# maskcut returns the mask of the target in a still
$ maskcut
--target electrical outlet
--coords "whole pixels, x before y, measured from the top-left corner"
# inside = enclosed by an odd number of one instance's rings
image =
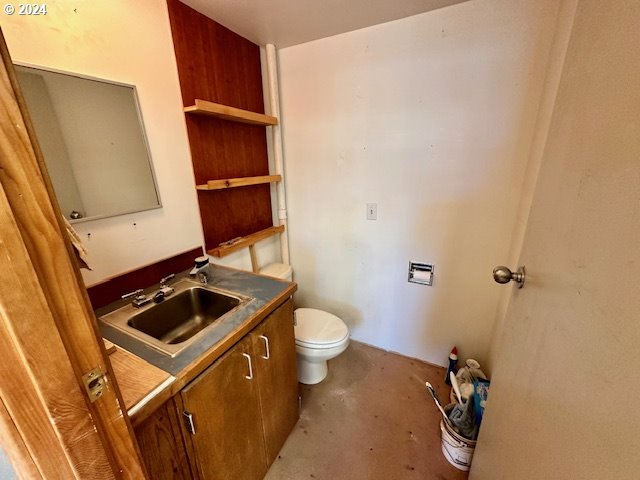
[[[367,214],[366,216],[367,220],[377,220],[377,204],[375,203],[369,203],[366,205],[367,209]]]

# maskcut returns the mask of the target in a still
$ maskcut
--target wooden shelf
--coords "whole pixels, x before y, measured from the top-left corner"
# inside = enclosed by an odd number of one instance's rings
[[[278,125],[278,120],[276,117],[228,106],[198,99],[196,99],[195,104],[184,108],[184,112],[187,113],[212,116],[226,120],[258,125],[269,126]]]
[[[252,246],[256,243],[273,235],[278,234],[283,232],[285,228],[283,224],[278,226],[274,226],[246,236],[227,242],[213,249],[207,251],[208,254],[220,258],[228,255],[243,248]]]
[[[265,176],[246,177],[226,179],[210,180],[205,184],[196,185],[197,190],[207,191],[246,186],[262,184],[274,182],[279,182],[283,179],[281,175],[269,175]]]

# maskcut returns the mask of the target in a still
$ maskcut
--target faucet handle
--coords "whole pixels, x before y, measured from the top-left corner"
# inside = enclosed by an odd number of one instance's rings
[[[159,283],[161,287],[165,286],[166,282],[174,278],[175,276],[175,274],[171,274],[161,279]]]
[[[210,263],[209,258],[207,255],[197,257],[194,261],[195,263],[195,268],[201,268],[209,264]]]
[[[138,289],[134,291],[123,295],[122,294],[121,299],[125,300],[134,297],[136,297],[142,294],[143,293],[143,289]]]
[[[190,275],[191,277],[195,277],[198,273],[202,272],[207,269],[210,263],[209,261],[209,257],[205,255],[203,256],[197,257],[195,260],[195,264],[194,268],[190,271]]]

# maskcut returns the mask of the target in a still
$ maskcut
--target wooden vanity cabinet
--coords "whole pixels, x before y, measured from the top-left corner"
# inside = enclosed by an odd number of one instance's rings
[[[299,417],[299,401],[296,362],[295,341],[293,325],[293,308],[290,300],[254,329],[250,335],[253,341],[257,379],[260,396],[261,409],[267,461],[268,466],[272,464],[296,423]]]
[[[185,478],[251,480],[262,479],[298,420],[298,390],[292,304],[290,300],[283,304],[164,405],[135,429],[151,479]]]
[[[170,399],[139,425],[135,426],[135,433],[146,468],[148,478],[154,480],[193,480],[193,476],[184,445],[179,416],[174,401]]]
[[[267,465],[263,438],[260,403],[251,337],[245,337],[181,391],[183,415],[189,415],[193,424],[193,429],[185,434],[193,447],[192,465],[198,470],[201,479],[227,479],[250,480],[263,478],[267,470]],[[186,430],[191,430],[186,416]]]

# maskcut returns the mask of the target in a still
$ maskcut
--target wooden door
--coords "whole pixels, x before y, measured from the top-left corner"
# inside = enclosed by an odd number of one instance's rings
[[[21,478],[101,478],[144,478],[137,447],[112,370],[97,329],[97,323],[89,302],[78,268],[71,255],[71,248],[26,108],[18,87],[4,39],[0,33],[0,186],[0,365],[0,435],[2,446]],[[83,374],[98,368],[104,375],[102,395],[92,403],[83,385]]]
[[[299,417],[299,411],[298,388],[292,302],[289,300],[270,315],[251,333],[257,368],[265,443],[268,466],[274,461],[287,438],[297,422]]]
[[[263,437],[255,360],[252,354],[251,337],[245,337],[184,389],[181,394],[184,410],[192,415],[195,431],[190,435],[195,457],[192,467],[197,465],[201,480],[215,479],[220,480],[257,480],[263,478],[267,470]]]
[[[640,417],[636,414],[640,390],[640,193],[640,59],[640,2],[634,0],[615,1],[581,0],[578,5],[527,228],[520,263],[526,266],[528,277],[523,289],[513,291],[496,360],[486,412],[471,469],[471,479],[510,480],[555,479],[559,480],[590,479],[630,480],[640,478]]]

